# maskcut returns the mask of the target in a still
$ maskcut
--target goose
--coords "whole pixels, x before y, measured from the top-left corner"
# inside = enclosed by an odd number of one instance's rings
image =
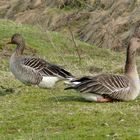
[[[136,98],[139,94],[140,90],[140,83],[139,76],[137,70],[136,62],[135,57],[136,51],[139,47],[140,49],[140,39],[135,37],[132,37],[129,42],[127,49],[126,61],[125,66],[124,75],[106,74],[101,74],[94,76],[83,76],[83,77],[72,80],[69,82],[69,86],[65,88],[65,90],[72,89],[76,90],[80,92],[83,98],[88,101],[101,102],[110,102],[115,100],[122,101],[130,101],[136,99]]]
[[[16,33],[11,37],[11,41],[6,44],[14,44],[18,46],[16,48],[10,59],[10,69],[14,76],[20,81],[25,84],[30,85],[38,85],[39,87],[46,88],[53,88],[56,82],[62,80],[70,79],[73,78],[73,75],[69,72],[62,68],[54,64],[52,64],[40,58],[28,56],[23,56],[23,52],[25,48],[25,43],[24,39],[21,35],[21,34]]]

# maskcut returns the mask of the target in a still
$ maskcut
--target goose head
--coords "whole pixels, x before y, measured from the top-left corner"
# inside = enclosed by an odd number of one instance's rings
[[[23,37],[19,34],[18,33],[14,34],[11,38],[11,41],[6,44],[15,44],[20,46],[24,46],[25,45]]]
[[[130,50],[133,52],[140,48],[140,38],[133,37],[130,39],[129,46]]]
[[[15,48],[16,55],[22,55],[25,47],[25,42],[23,38],[20,34],[17,33],[15,34],[11,37],[11,41],[6,44],[13,44],[17,45],[16,50]]]

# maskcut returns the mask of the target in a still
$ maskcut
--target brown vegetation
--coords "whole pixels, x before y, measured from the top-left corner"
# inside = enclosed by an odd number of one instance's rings
[[[98,0],[21,0],[11,0],[3,1],[5,0],[0,0],[0,14],[1,18],[6,18],[14,20],[17,22],[22,23],[39,25],[46,30],[53,30],[60,31],[65,33],[69,31],[67,27],[68,23],[69,24],[74,34],[82,40],[101,47],[111,48],[115,49],[121,48],[126,45],[125,43],[127,39],[134,35],[135,36],[139,36],[140,10],[140,1],[138,0]]]

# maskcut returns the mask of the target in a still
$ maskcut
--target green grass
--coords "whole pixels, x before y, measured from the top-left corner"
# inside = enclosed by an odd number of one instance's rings
[[[8,62],[9,56],[3,56],[4,47],[10,56],[12,52],[16,46],[6,46],[5,43],[10,40],[11,35],[17,32],[22,34],[26,40],[27,47],[35,49],[37,55],[52,62],[63,66],[77,76],[86,75],[91,75],[102,72],[118,73],[122,73],[122,67],[124,63],[124,52],[114,52],[110,50],[95,47],[80,41],[76,40],[78,45],[82,60],[80,64],[73,43],[70,38],[64,36],[56,32],[41,32],[37,27],[33,27],[26,25],[19,25],[10,21],[0,20],[0,71],[0,93],[0,139],[5,140],[77,140],[92,140],[94,139],[99,140],[103,139],[108,140],[116,139],[117,140],[131,139],[133,140],[140,139],[140,112],[139,97],[137,100],[130,102],[100,103],[93,103],[87,102],[76,92],[72,90],[70,91],[64,91],[64,84],[59,82],[53,90],[41,89],[35,86],[26,86],[15,79],[9,70]],[[26,50],[26,54],[32,54],[32,50]]]

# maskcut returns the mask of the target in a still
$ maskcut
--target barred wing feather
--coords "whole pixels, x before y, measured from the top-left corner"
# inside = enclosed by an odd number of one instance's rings
[[[32,68],[40,73],[42,74],[40,75],[47,76],[55,76],[63,78],[66,78],[73,77],[72,74],[60,67],[56,65],[48,63],[48,62],[40,58],[31,57],[27,57],[25,58],[21,58],[23,59],[22,63],[23,61],[23,65],[27,66]]]
[[[121,97],[119,96],[124,96],[130,92],[130,82],[128,78],[124,76],[115,75],[111,75],[107,74],[108,75],[101,74],[103,75],[99,75],[94,77],[83,77],[77,80],[73,81],[74,82],[81,82],[73,87],[72,88],[79,90],[81,92],[89,93],[93,93],[101,95],[106,95],[113,98],[118,99]]]

